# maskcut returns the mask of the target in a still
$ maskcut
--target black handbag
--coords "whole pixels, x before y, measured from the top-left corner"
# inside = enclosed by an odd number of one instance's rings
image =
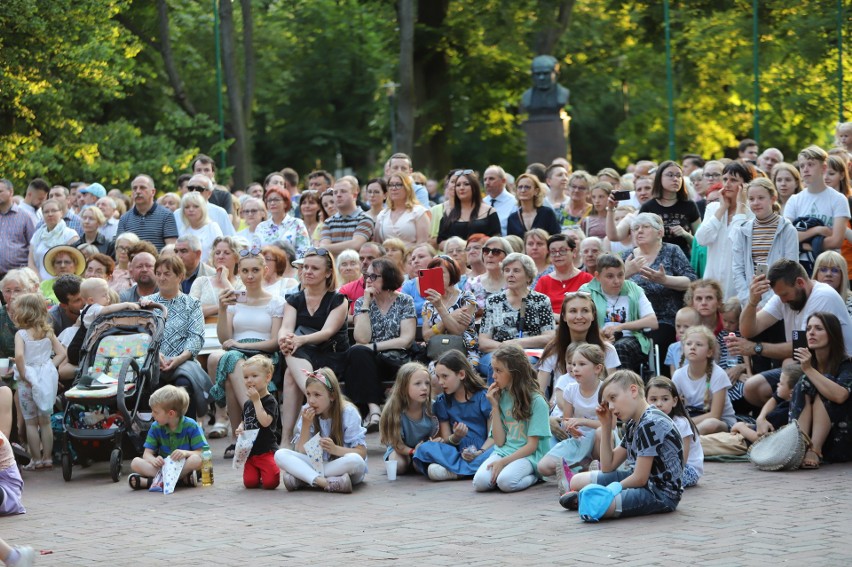
[[[390,350],[380,351],[377,353],[378,359],[391,366],[399,367],[411,361],[411,354],[405,349],[388,349]]]
[[[461,336],[449,334],[439,334],[430,338],[427,345],[427,355],[428,359],[433,361],[438,359],[443,354],[451,350],[456,350],[466,355],[467,352],[464,340]]]

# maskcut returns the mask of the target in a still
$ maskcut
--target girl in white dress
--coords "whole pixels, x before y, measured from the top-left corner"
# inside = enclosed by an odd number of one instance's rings
[[[58,360],[65,357],[65,349],[54,335],[44,299],[38,294],[24,294],[15,299],[15,323],[19,329],[15,336],[15,377],[18,383],[18,392],[22,413],[25,420],[29,447],[32,460],[23,470],[39,470],[52,468],[52,457],[53,439],[50,417],[58,389],[58,373],[51,359],[52,354],[56,353]]]

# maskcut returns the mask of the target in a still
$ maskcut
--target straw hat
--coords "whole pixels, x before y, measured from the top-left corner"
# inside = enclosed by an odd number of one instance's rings
[[[76,268],[74,273],[80,277],[84,272],[86,265],[86,260],[81,251],[74,247],[69,245],[59,245],[51,248],[46,252],[43,260],[45,270],[51,275],[55,277],[58,275],[54,272],[53,261],[54,257],[59,253],[66,253],[72,256],[76,261]]]

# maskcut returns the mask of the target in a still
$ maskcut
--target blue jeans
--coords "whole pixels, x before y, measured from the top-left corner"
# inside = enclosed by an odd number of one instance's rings
[[[645,487],[641,488],[625,488],[615,499],[615,517],[628,517],[670,512],[676,509],[678,502],[670,499],[659,492]],[[619,482],[633,474],[632,470],[625,471],[618,470],[610,472],[591,471],[591,483],[606,486],[612,482]]]

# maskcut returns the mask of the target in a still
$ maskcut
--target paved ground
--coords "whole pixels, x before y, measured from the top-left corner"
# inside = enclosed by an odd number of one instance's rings
[[[612,565],[754,565],[787,564],[852,565],[852,465],[827,466],[820,470],[789,473],[761,473],[748,464],[709,464],[699,486],[688,490],[675,514],[587,525],[557,505],[555,486],[542,483],[520,494],[475,494],[469,481],[433,483],[421,477],[403,477],[392,483],[385,477],[377,435],[369,435],[371,472],[352,496],[305,491],[288,494],[281,485],[274,493],[242,489],[241,478],[221,457],[226,442],[214,440],[216,484],[211,488],[180,489],[171,496],[129,490],[125,478],[117,485],[110,481],[106,462],[85,470],[75,467],[72,482],[63,483],[60,471],[25,473],[27,515],[0,519],[2,538],[52,552],[37,559],[37,565],[381,565],[517,565],[521,564]]]

